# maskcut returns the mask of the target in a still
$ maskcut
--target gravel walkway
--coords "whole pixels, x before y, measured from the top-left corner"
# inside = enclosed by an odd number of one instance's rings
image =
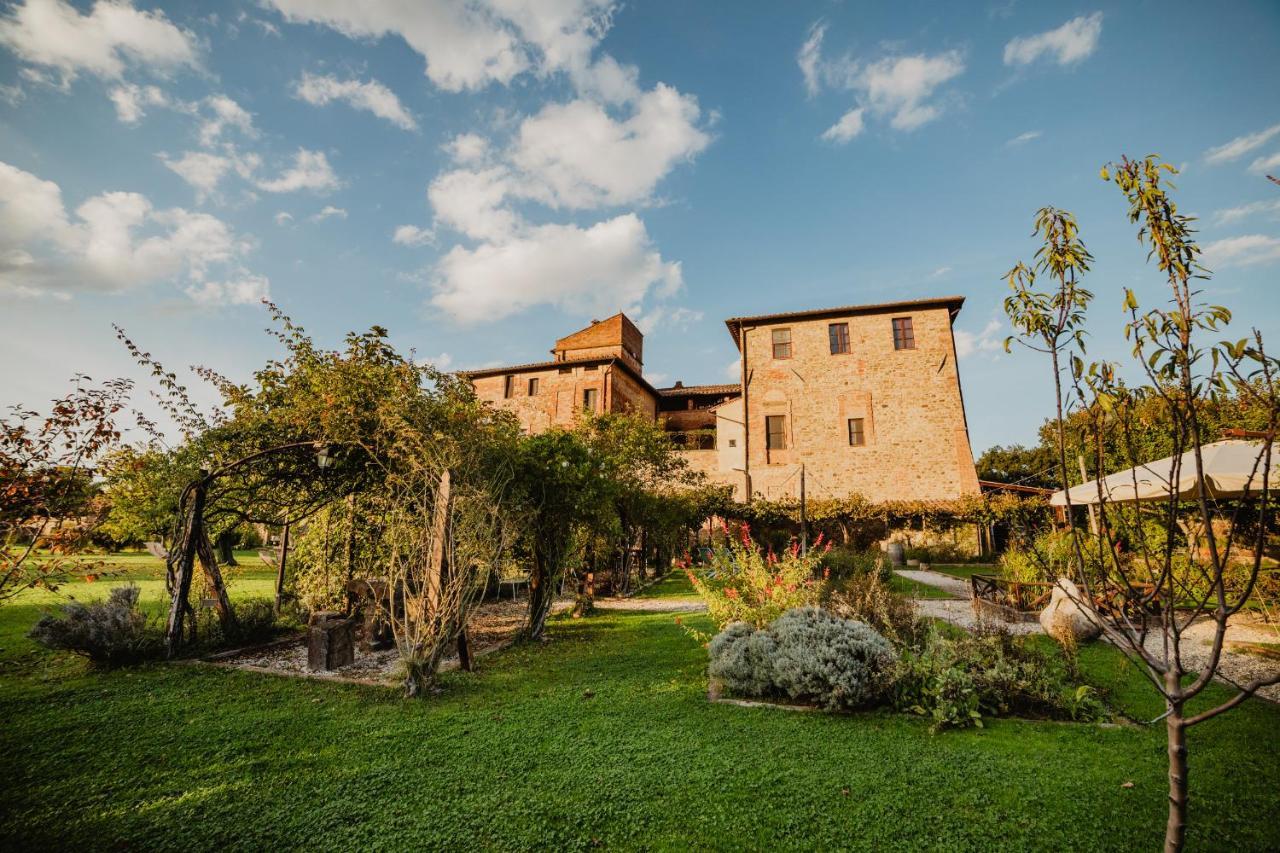
[[[653,598],[636,597],[632,598],[596,598],[595,603],[596,609],[607,610],[649,612],[702,612],[706,610],[706,604],[699,599],[682,597]]]
[[[925,570],[895,569],[895,574],[913,581],[939,588],[957,598],[966,600],[970,598],[970,583],[938,572]]]

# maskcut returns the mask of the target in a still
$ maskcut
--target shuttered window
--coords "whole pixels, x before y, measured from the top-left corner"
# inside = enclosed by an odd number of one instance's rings
[[[791,331],[788,327],[784,329],[776,329],[772,331],[772,353],[774,359],[788,359],[792,357],[792,342]]]
[[[593,388],[589,388],[583,390],[583,409],[593,412],[597,411],[598,394],[598,390]]]
[[[766,417],[766,448],[772,450],[782,450],[787,448],[785,429],[786,418],[782,415],[771,415]]]
[[[514,394],[514,381],[515,377],[511,375],[504,376],[504,398],[511,398]]]
[[[912,323],[912,319],[909,316],[904,318],[895,318],[892,320],[894,340],[894,345],[896,350],[908,349],[915,349],[915,341]]]
[[[846,354],[850,352],[849,330],[848,323],[833,323],[829,325],[829,332],[830,354]]]
[[[539,379],[535,377],[531,377],[528,381],[528,396],[536,396],[539,392]]]
[[[861,446],[865,445],[865,439],[864,418],[850,418],[847,423],[848,429],[848,438],[850,446]]]

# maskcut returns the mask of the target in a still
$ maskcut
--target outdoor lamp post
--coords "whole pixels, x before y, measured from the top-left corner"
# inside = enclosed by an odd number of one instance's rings
[[[322,472],[326,471],[332,464],[334,459],[331,453],[331,445],[317,442],[316,447],[316,461],[319,468]]]

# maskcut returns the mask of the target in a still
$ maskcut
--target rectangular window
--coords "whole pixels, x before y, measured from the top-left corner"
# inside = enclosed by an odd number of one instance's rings
[[[788,327],[784,329],[774,329],[772,332],[772,353],[774,359],[788,359],[792,357],[792,344],[791,331]]]
[[[511,375],[504,376],[504,398],[511,398],[514,394],[514,383],[515,377]]]
[[[567,375],[572,373],[572,367],[562,367],[557,370],[560,375]]]
[[[583,367],[584,371],[595,371],[598,369],[598,365],[594,364],[589,365]]]
[[[849,331],[848,323],[833,323],[829,325],[829,332],[830,354],[846,354],[850,352]]]
[[[539,378],[535,377],[531,377],[528,381],[528,386],[527,390],[528,396],[536,396],[539,392]]]
[[[894,345],[896,350],[908,349],[915,349],[915,341],[912,323],[912,319],[909,316],[904,318],[894,318],[892,321],[894,340]]]
[[[782,415],[768,415],[766,419],[766,448],[772,450],[781,450],[786,449],[786,441],[785,428],[786,418]]]
[[[861,446],[865,445],[864,418],[852,418],[848,420],[848,438],[850,446]]]
[[[583,408],[594,413],[597,409],[598,393],[598,389],[592,388],[588,388],[583,390]]]
[[[736,448],[736,439],[728,439],[728,447],[731,448]]]

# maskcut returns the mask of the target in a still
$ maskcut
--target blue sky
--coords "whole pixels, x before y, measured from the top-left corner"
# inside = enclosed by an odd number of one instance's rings
[[[138,376],[113,334],[114,321],[172,368],[204,363],[240,379],[274,353],[258,299],[267,294],[327,345],[348,330],[385,325],[396,343],[451,369],[542,359],[556,337],[623,308],[646,329],[646,372],[656,384],[726,381],[736,354],[722,321],[727,316],[951,294],[968,298],[958,321],[962,376],[975,453],[995,443],[1028,442],[1052,405],[1045,366],[1029,354],[1003,354],[1002,273],[1035,250],[1029,228],[1036,208],[1052,204],[1075,212],[1095,257],[1092,355],[1122,358],[1120,288],[1133,287],[1148,304],[1164,296],[1114,187],[1097,179],[1103,161],[1155,152],[1186,169],[1179,179],[1181,209],[1198,215],[1213,277],[1205,297],[1235,310],[1234,334],[1280,335],[1280,189],[1263,178],[1280,172],[1280,116],[1270,84],[1280,78],[1280,8],[1274,2],[1117,4],[739,3],[478,0],[464,4],[266,0],[260,3],[87,4],[31,0],[0,6],[0,357],[0,403],[41,403],[61,392],[72,373]]]

